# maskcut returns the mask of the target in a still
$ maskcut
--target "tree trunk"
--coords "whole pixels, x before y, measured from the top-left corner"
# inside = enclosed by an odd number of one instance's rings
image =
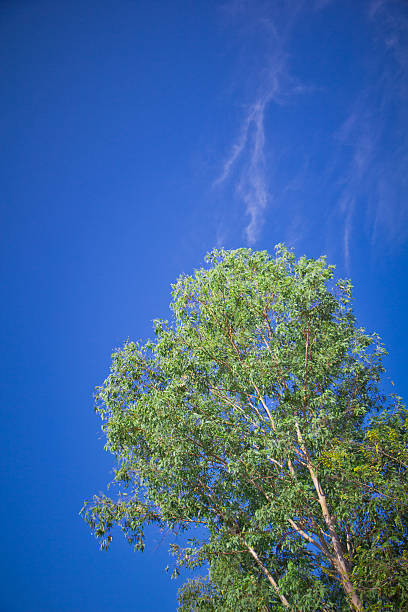
[[[334,564],[335,568],[339,575],[345,592],[351,604],[351,608],[359,612],[363,611],[363,606],[361,601],[357,594],[351,581],[349,572],[340,540],[337,534],[334,521],[329,511],[326,498],[313,466],[310,455],[304,443],[303,438],[298,423],[296,423],[297,436],[300,446],[305,458],[308,470],[318,497],[324,519],[329,531],[330,537],[335,554]]]

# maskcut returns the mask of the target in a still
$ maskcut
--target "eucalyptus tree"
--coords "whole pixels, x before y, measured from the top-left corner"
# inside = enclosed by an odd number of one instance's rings
[[[398,420],[390,403],[385,414],[367,427],[367,415],[378,414],[387,402],[378,390],[384,349],[378,337],[357,327],[351,308],[351,283],[346,280],[333,281],[334,268],[324,259],[296,258],[286,247],[277,246],[275,256],[242,248],[234,251],[215,250],[206,257],[206,267],[179,279],[173,287],[172,321],[155,320],[155,337],[143,345],[130,341],[114,353],[110,375],[96,393],[96,408],[103,420],[108,449],[116,456],[118,464],[114,479],[119,491],[112,497],[100,496],[85,504],[83,513],[104,549],[110,546],[114,526],[119,526],[136,549],[144,549],[144,528],[151,523],[175,533],[187,532],[182,544],[172,543],[175,575],[185,566],[204,574],[186,582],[179,594],[180,610],[226,611],[372,609],[380,600],[381,609],[397,609],[405,597],[407,510],[400,493],[406,485],[406,467],[402,432],[407,421],[400,406]],[[380,424],[381,418],[390,420],[387,438]]]

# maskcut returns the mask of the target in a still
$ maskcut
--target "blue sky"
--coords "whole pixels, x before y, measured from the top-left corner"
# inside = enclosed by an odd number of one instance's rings
[[[0,609],[10,611],[139,611],[164,612],[176,609],[177,584],[162,571],[167,563],[167,545],[155,531],[144,554],[135,553],[118,537],[109,553],[101,553],[78,514],[84,498],[103,490],[112,476],[113,458],[104,452],[99,422],[93,411],[92,391],[107,375],[111,351],[126,339],[145,339],[151,335],[151,319],[168,316],[169,288],[180,273],[193,271],[212,247],[269,249],[281,241],[312,257],[325,253],[341,275],[351,277],[355,286],[355,307],[361,326],[380,332],[390,352],[386,363],[398,393],[407,397],[405,362],[408,339],[406,315],[408,249],[407,165],[408,157],[408,4],[402,0],[293,0],[212,2],[158,1],[4,1],[0,9],[0,67],[3,87],[0,101],[1,267],[2,275],[1,430],[3,503],[1,509],[2,540]]]

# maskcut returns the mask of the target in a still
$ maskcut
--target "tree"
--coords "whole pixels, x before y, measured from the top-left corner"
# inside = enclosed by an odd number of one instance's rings
[[[204,569],[207,575],[188,581],[180,591],[180,610],[226,611],[376,609],[402,609],[407,599],[407,506],[401,493],[407,492],[407,418],[398,398],[388,400],[378,391],[384,349],[377,336],[357,327],[351,308],[351,284],[348,280],[333,281],[333,269],[324,259],[298,259],[282,245],[277,247],[274,259],[265,252],[215,250],[206,257],[207,267],[180,278],[173,287],[172,322],[155,320],[155,339],[141,345],[129,341],[114,353],[110,375],[96,394],[96,408],[103,420],[108,449],[118,458],[115,480],[120,490],[115,498],[95,497],[82,511],[104,548],[110,547],[113,526],[118,525],[138,550],[144,548],[144,527],[151,523],[180,534],[197,525],[205,528],[183,545],[172,544],[176,575],[182,567]]]
[[[408,516],[408,413],[398,397],[394,397],[393,409],[374,416],[365,431],[363,442],[352,440],[348,448],[339,440],[333,440],[333,448],[322,456],[322,461],[330,468],[331,476],[342,483],[342,496],[348,500],[347,511],[348,532],[352,535],[348,542],[349,556],[353,564],[353,579],[358,589],[363,593],[371,611],[396,610],[408,609],[408,540],[407,536]]]

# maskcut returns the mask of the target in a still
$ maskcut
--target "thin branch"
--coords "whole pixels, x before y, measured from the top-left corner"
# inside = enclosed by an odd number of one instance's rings
[[[264,565],[255,551],[252,546],[247,543],[244,537],[240,535],[241,539],[248,550],[254,559],[257,564],[263,572],[272,586],[285,608],[289,609],[290,605],[285,597],[281,592],[276,582],[265,565]]]

